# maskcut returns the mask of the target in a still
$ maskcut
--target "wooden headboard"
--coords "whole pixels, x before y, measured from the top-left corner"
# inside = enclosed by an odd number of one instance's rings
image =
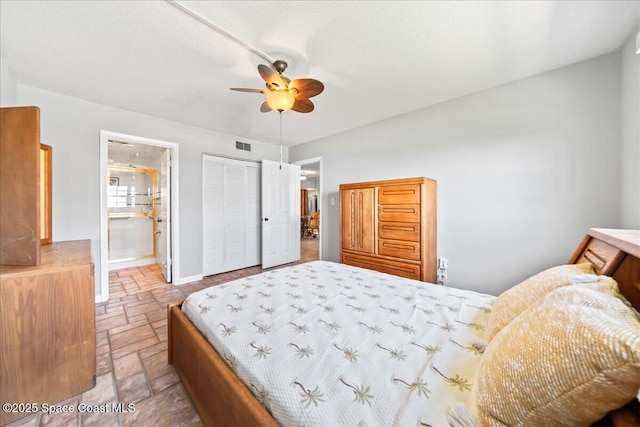
[[[621,292],[636,309],[640,311],[640,230],[591,229],[578,247],[568,263],[591,263],[598,274],[606,275],[614,278],[618,284]]]
[[[610,276],[618,283],[620,291],[635,308],[640,312],[640,230],[595,229],[591,229],[582,241],[570,259],[568,263],[591,263],[597,274]],[[636,398],[626,406],[609,414],[608,418],[597,426],[604,426],[625,427],[640,426],[640,405]]]

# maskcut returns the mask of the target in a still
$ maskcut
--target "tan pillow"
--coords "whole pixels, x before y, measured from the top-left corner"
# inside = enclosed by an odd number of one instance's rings
[[[607,412],[622,406],[637,396],[640,385],[640,321],[618,296],[617,286],[611,278],[597,283],[564,287],[551,292],[505,327],[488,345],[481,359],[475,392],[478,414],[483,426],[547,426],[588,425],[602,418]]]
[[[566,286],[571,284],[570,276],[577,274],[594,274],[593,267],[588,263],[583,264],[572,264],[562,265],[548,269],[526,280],[502,293],[495,301],[487,325],[487,333],[486,340],[489,341],[503,328],[524,311],[549,292],[559,287]]]

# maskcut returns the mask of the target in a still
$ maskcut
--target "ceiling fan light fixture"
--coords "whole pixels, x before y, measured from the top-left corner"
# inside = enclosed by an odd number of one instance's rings
[[[265,92],[266,97],[266,101],[270,108],[273,110],[281,112],[289,111],[292,107],[294,105],[295,99],[294,95],[284,88],[283,90],[274,90]]]

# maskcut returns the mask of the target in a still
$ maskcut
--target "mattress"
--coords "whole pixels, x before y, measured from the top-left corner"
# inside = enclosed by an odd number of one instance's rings
[[[482,344],[489,313],[495,297],[478,293],[435,285],[327,261],[316,261],[270,271],[208,288],[189,295],[181,309],[262,404],[280,424],[290,426],[314,426],[447,425],[450,409],[461,402],[471,407],[476,374],[483,348]]]

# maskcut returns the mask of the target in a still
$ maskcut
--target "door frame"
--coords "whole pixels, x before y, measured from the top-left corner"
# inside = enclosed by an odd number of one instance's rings
[[[323,161],[322,157],[315,157],[292,162],[292,164],[299,165],[303,170],[303,166],[307,164],[319,163],[318,197],[318,211],[321,211],[320,218],[320,225],[318,238],[319,250],[318,256],[319,260],[323,260],[323,247],[322,242],[323,230],[325,226],[327,217],[326,213],[322,214],[323,200]],[[322,220],[324,216],[325,220]]]
[[[177,143],[169,142],[109,131],[100,130],[100,198],[100,269],[99,273],[100,281],[100,296],[96,295],[96,303],[107,301],[109,297],[108,239],[107,190],[108,183],[106,181],[108,161],[108,141],[112,139],[124,142],[162,147],[171,150],[171,197],[170,201],[171,219],[171,257],[172,281],[173,285],[180,284],[179,231],[179,205],[178,164],[179,152]]]

